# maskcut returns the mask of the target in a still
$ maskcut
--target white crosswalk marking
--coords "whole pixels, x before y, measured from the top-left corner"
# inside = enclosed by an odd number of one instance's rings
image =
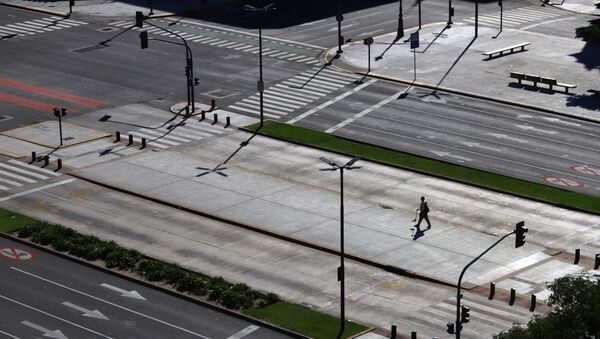
[[[322,70],[319,68],[315,67],[310,70],[283,81],[267,89],[263,93],[263,108],[264,116],[278,119],[299,109],[325,96],[350,84],[360,78],[356,75],[340,73],[328,70]],[[249,97],[243,99],[228,107],[230,110],[256,115],[260,115],[260,95],[257,93]]]
[[[38,34],[46,32],[79,26],[88,24],[84,22],[65,19],[58,17],[53,16],[49,17],[19,22],[6,24],[0,26],[0,34],[16,34],[19,36],[24,36]]]
[[[260,52],[257,39],[253,37],[238,36],[229,32],[206,28],[196,27],[193,28],[203,33],[199,34],[170,29],[166,25],[165,28],[191,42],[204,44],[210,46],[227,48],[242,52],[256,54]],[[301,52],[268,48],[263,48],[263,56],[301,63],[312,65],[321,62],[316,58],[321,51],[315,48],[311,48],[304,46],[289,44],[284,44],[280,42],[275,42],[277,48],[288,49],[291,47],[305,51],[310,54],[314,54],[313,56],[309,56]],[[133,27],[132,30],[145,30],[149,33],[170,37],[176,37],[175,35],[155,28],[150,29],[146,28]],[[109,25],[122,28],[127,28],[132,26],[134,22],[120,21],[109,23]],[[160,21],[165,24],[173,22],[166,19]],[[226,35],[229,37],[223,38],[218,38],[215,34],[219,36]],[[271,41],[265,38],[263,41],[266,43]],[[233,41],[243,39],[248,42]],[[181,26],[190,27],[190,25],[179,25]]]
[[[549,7],[530,6],[521,8],[509,10],[502,13],[502,23],[504,27],[512,27],[522,25],[522,24],[545,20],[556,17],[564,16],[565,14],[563,11]],[[478,19],[480,24],[495,26],[499,26],[500,22],[500,11],[490,14],[479,15]],[[470,23],[475,23],[475,17],[470,18],[463,20]]]
[[[12,159],[5,162],[0,162],[0,191],[8,191],[14,188],[20,187],[31,184],[34,184],[41,181],[46,180],[52,177],[61,175],[61,173],[53,172],[49,170]]]

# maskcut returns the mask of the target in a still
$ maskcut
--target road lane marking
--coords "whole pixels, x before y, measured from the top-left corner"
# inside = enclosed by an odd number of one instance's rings
[[[142,296],[136,291],[135,290],[127,291],[123,289],[104,283],[103,283],[99,285],[106,288],[107,288],[121,294],[121,296],[127,297],[140,300],[146,301],[147,299]]]
[[[11,338],[16,339],[22,339],[11,334],[4,331],[0,330],[0,334],[3,334]]]
[[[105,320],[109,320],[107,317],[98,310],[89,310],[71,303],[69,302],[63,302],[62,305],[63,305],[81,312],[83,313],[82,316]]]
[[[43,336],[46,337],[58,339],[69,339],[59,330],[50,330],[43,327],[39,325],[32,323],[28,321],[23,321],[20,323],[24,325],[39,331],[44,332]]]
[[[65,184],[75,181],[75,179],[68,179],[62,181],[47,185],[36,188],[26,191],[0,198],[0,202],[2,202],[18,197],[32,193],[43,190],[49,188],[62,185]]]
[[[93,299],[135,314],[162,324],[196,336],[201,338],[210,339],[210,338],[178,326],[142,313],[125,307],[103,299],[81,291],[75,289],[59,283],[50,280],[26,271],[15,267],[11,267],[11,269],[49,283],[79,294],[86,296]]]
[[[230,336],[226,339],[238,339],[242,338],[251,333],[255,331],[260,328],[261,327],[259,327],[255,325],[251,325],[247,327],[231,336]]]
[[[405,93],[405,90],[402,90],[372,106],[358,113],[352,117],[345,120],[334,126],[330,128],[325,131],[327,133],[332,133],[338,129],[343,127],[371,112],[378,109],[383,106],[396,99],[401,95]]]
[[[64,322],[89,332],[105,338],[112,339],[114,339],[101,333],[92,330],[72,322],[54,315],[34,307],[23,303],[5,296],[0,294],[0,298],[1,298],[19,305],[32,310],[36,311],[45,315]]]
[[[288,121],[288,123],[292,124],[313,114],[334,103],[372,84],[378,80],[369,80],[369,81],[357,87],[338,96],[312,109]]]

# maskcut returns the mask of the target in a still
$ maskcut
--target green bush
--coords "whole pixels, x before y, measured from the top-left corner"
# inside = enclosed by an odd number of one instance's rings
[[[164,279],[170,284],[175,285],[186,275],[186,271],[180,267],[176,265],[172,264],[167,264],[165,268],[164,275]]]
[[[69,238],[62,238],[64,239],[59,239],[53,243],[53,246],[55,250],[62,252],[70,252],[73,247],[74,247],[74,243],[73,239]]]
[[[31,237],[33,234],[37,233],[41,230],[43,226],[40,224],[34,224],[32,225],[28,225],[19,230],[18,235],[18,237],[23,238]]]
[[[211,278],[209,282],[209,286],[210,292],[208,298],[213,301],[220,301],[225,294],[229,289],[231,285],[227,282],[221,277],[214,277],[216,278]]]
[[[160,281],[164,279],[165,273],[166,263],[153,259],[143,259],[139,264],[136,270],[138,273],[150,281]]]
[[[105,260],[106,260],[107,256],[111,253],[118,250],[120,247],[116,242],[112,241],[103,241],[99,244],[98,255],[98,259]]]
[[[183,292],[187,292],[198,295],[203,296],[208,293],[208,281],[206,277],[200,274],[194,273],[185,273],[184,275],[175,285],[178,291]]]
[[[110,253],[106,256],[105,263],[108,268],[116,268],[124,270],[133,270],[141,258],[141,254],[134,250],[130,250],[119,248],[118,249]]]

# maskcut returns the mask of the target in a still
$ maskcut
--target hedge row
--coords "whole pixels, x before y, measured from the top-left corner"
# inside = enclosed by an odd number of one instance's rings
[[[102,260],[108,268],[116,268],[134,272],[150,281],[168,283],[179,291],[201,296],[208,296],[209,300],[220,304],[229,309],[246,309],[256,307],[265,307],[279,301],[279,297],[275,294],[271,293],[266,294],[253,290],[245,284],[232,284],[219,277],[213,278],[203,274],[186,270],[176,265],[145,257],[135,250],[124,249],[112,241],[104,241],[95,236],[83,235],[78,233],[72,229],[57,225],[41,223],[22,228],[17,235],[22,238],[30,238],[34,242],[45,246],[50,245],[57,251],[64,252],[90,261]]]

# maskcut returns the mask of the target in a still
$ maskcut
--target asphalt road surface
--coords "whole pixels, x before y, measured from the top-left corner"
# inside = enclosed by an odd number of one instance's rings
[[[287,338],[287,336],[248,322],[172,296],[49,254],[0,237],[0,306],[2,310],[0,318],[0,338],[32,338],[45,337],[65,339],[70,338],[181,338]]]

